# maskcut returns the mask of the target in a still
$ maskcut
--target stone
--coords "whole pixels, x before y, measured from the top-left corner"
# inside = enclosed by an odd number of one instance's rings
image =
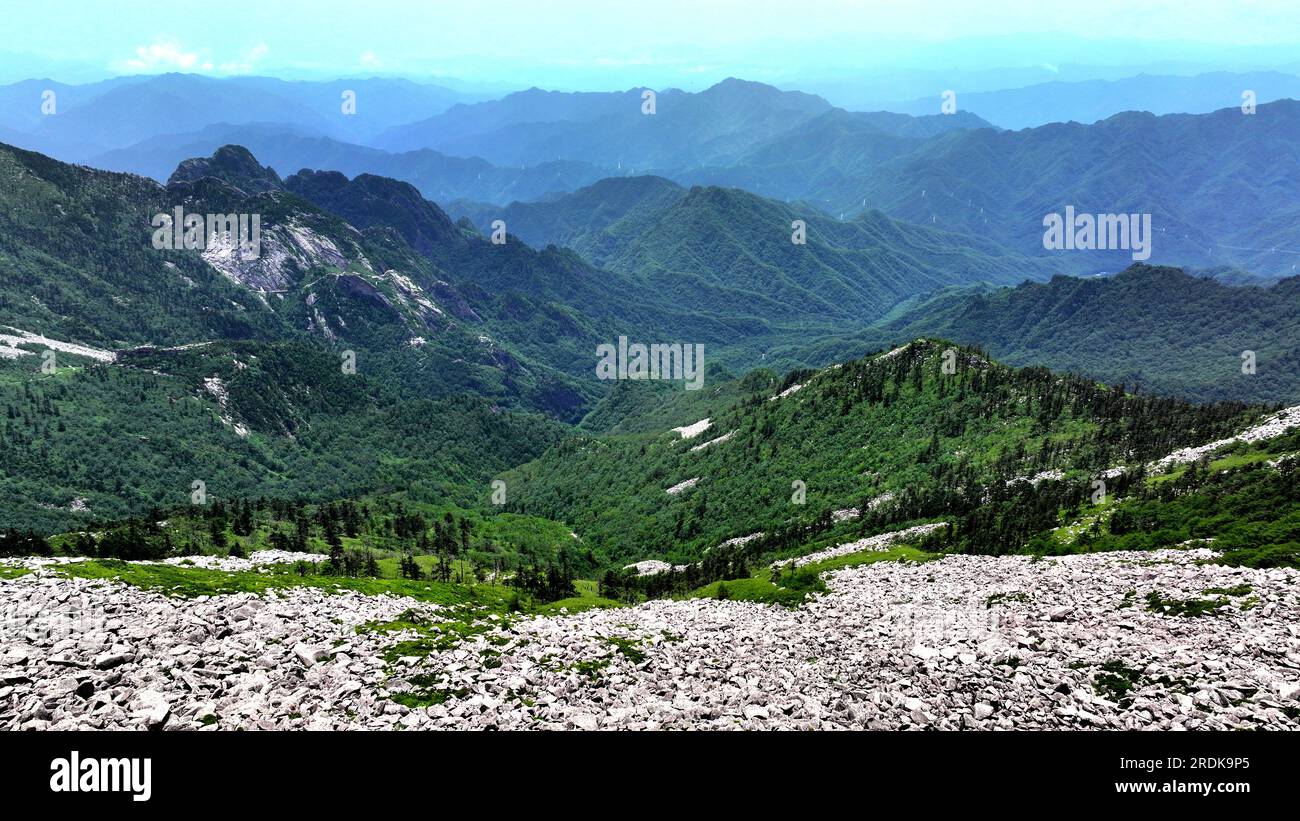
[[[328,651],[321,647],[312,646],[304,643],[299,643],[293,647],[293,653],[304,666],[310,667],[328,656]]]
[[[149,730],[158,729],[165,723],[170,714],[171,709],[167,699],[162,693],[154,690],[144,690],[137,693],[135,701],[137,705],[136,715]]]
[[[129,659],[126,654],[109,651],[101,654],[95,657],[93,663],[96,668],[103,670],[112,668],[127,662]]]

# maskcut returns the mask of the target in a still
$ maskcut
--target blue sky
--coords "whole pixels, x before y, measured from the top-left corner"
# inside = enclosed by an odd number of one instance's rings
[[[489,86],[606,89],[640,84],[699,88],[731,75],[788,85],[812,78],[836,78],[893,71],[972,71],[1031,66],[1050,72],[1070,66],[1268,67],[1300,64],[1300,4],[1292,0],[1092,0],[1083,4],[1042,0],[649,0],[491,0],[484,2],[429,0],[232,0],[195,4],[108,0],[6,0],[0,35],[0,82],[41,75],[74,82],[121,74],[187,71],[218,75],[263,74],[290,77],[401,75],[416,78],[445,77]]]

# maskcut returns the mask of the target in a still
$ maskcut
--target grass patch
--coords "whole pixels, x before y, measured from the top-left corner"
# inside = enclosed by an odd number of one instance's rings
[[[758,568],[753,577],[720,581],[698,588],[683,598],[708,598],[754,602],[794,607],[801,605],[810,593],[827,591],[822,575],[830,571],[867,565],[883,561],[911,561],[919,563],[941,558],[941,554],[928,553],[911,547],[899,546],[887,551],[864,551],[814,562],[793,570],[783,570],[774,582],[771,569],[767,567]]]
[[[535,606],[530,612],[537,615],[544,615],[548,616],[563,615],[560,610],[565,610],[567,614],[573,614],[592,609],[616,608],[626,606],[622,603],[611,599],[594,596],[578,596]]]
[[[357,627],[358,633],[414,632],[415,636],[401,640],[384,649],[385,676],[404,681],[409,689],[389,693],[390,700],[412,708],[441,704],[453,697],[464,698],[469,691],[444,687],[440,671],[428,670],[408,673],[399,667],[405,659],[424,659],[431,655],[453,649],[464,642],[478,636],[485,636],[488,647],[481,650],[485,668],[492,669],[501,666],[499,647],[510,643],[511,639],[498,633],[510,628],[510,615],[503,606],[466,605],[449,612],[440,612],[435,619],[409,609],[390,621],[368,623]]]
[[[1122,661],[1112,660],[1102,664],[1099,672],[1093,676],[1093,690],[1098,696],[1126,707],[1132,700],[1129,694],[1140,685],[1142,678],[1142,671],[1127,667]]]
[[[611,663],[611,658],[606,657],[600,659],[579,661],[574,663],[570,668],[581,675],[593,681],[600,678]]]
[[[920,563],[942,559],[942,554],[923,551],[910,546],[898,546],[886,551],[866,551],[845,555],[811,563],[800,568],[798,572],[812,571],[818,574],[834,570],[863,566],[885,561],[907,561]]]
[[[464,585],[440,582],[313,575],[299,575],[292,566],[280,566],[264,572],[248,571],[232,572],[181,566],[138,564],[103,558],[55,567],[55,572],[71,577],[112,580],[182,598],[246,592],[257,594],[297,587],[314,587],[329,593],[352,591],[367,595],[408,596],[417,600],[445,605],[480,604],[502,609],[511,592],[506,588],[493,585]]]
[[[716,582],[697,589],[688,594],[685,598],[707,598],[755,602],[788,606],[797,606],[803,602],[807,591],[784,588],[764,579],[748,578]]]
[[[607,637],[605,640],[615,647],[616,652],[621,654],[634,664],[640,665],[646,658],[645,654],[638,646],[642,643],[638,640],[618,637]]]
[[[1027,593],[1018,591],[990,594],[985,600],[985,605],[986,609],[991,609],[994,605],[1002,603],[1017,602],[1026,603],[1031,600]]]
[[[595,580],[575,580],[574,585],[579,595],[557,601],[535,606],[530,612],[539,615],[561,615],[561,610],[565,610],[569,614],[579,613],[585,610],[622,607],[623,603],[607,598],[601,597],[598,592],[599,586]]]
[[[0,579],[6,580],[19,578],[32,572],[30,569],[17,567],[5,566],[0,566]]]
[[[1207,588],[1201,592],[1205,595],[1220,595],[1232,597],[1244,596],[1253,592],[1253,587],[1248,584],[1241,584],[1230,588],[1217,587]]]
[[[1216,458],[1211,458],[1206,468],[1206,472],[1213,473],[1265,462],[1275,458],[1275,454],[1265,451],[1254,451],[1245,453],[1232,453]],[[1187,464],[1182,464],[1166,473],[1148,477],[1147,481],[1151,486],[1156,486],[1179,479],[1187,472],[1188,468]]]
[[[1093,690],[1099,696],[1115,703],[1122,708],[1130,707],[1133,701],[1131,694],[1134,690],[1151,685],[1160,685],[1170,692],[1189,693],[1194,689],[1194,683],[1188,679],[1171,677],[1167,675],[1151,678],[1145,675],[1143,671],[1128,667],[1122,660],[1113,660],[1103,663],[1093,677]],[[1071,663],[1070,669],[1082,669],[1091,665],[1083,663]]]
[[[1184,600],[1165,598],[1157,591],[1151,591],[1146,598],[1148,611],[1164,615],[1186,618],[1191,618],[1217,614],[1218,610],[1230,604],[1229,599],[1221,597],[1217,599],[1188,599]]]

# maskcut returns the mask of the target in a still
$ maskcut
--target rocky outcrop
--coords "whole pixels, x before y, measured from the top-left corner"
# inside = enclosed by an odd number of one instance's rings
[[[188,183],[194,183],[205,178],[215,178],[237,189],[241,194],[248,195],[283,190],[284,186],[280,178],[272,168],[261,165],[246,148],[236,145],[227,145],[217,149],[211,157],[183,160],[167,181],[168,187]]]

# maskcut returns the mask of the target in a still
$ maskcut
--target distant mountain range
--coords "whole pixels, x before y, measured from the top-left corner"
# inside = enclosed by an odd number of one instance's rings
[[[356,143],[420,115],[438,112],[473,97],[443,87],[396,79],[353,79],[325,82],[287,81],[266,77],[214,78],[190,74],[166,74],[148,77],[126,77],[85,85],[67,85],[45,80],[31,80],[0,87],[0,128],[6,129],[15,144],[75,162],[85,162],[98,155],[162,135],[189,133],[217,124],[278,123],[290,129],[298,129]],[[43,113],[43,95],[47,91],[54,92],[54,113]],[[344,92],[353,92],[354,113],[344,113]]]
[[[788,133],[755,146],[729,165],[667,170],[659,176],[684,186],[711,185],[742,189],[844,218],[874,208],[895,218],[949,232],[985,237],[1023,256],[1045,257],[1056,272],[1085,274],[1121,270],[1134,262],[1134,250],[1044,251],[1044,216],[1070,208],[1089,214],[1151,214],[1151,262],[1203,268],[1235,268],[1272,278],[1300,273],[1300,150],[1293,135],[1300,129],[1300,103],[1288,100],[1261,105],[1253,116],[1232,107],[1204,115],[1123,114],[1095,124],[1060,124],[1012,132],[982,127],[982,121],[962,114],[925,118],[832,111],[806,120]],[[242,140],[264,161],[287,174],[306,168],[338,170],[351,176],[366,173],[402,179],[458,213],[485,214],[490,209],[474,204],[547,203],[606,178],[634,176],[576,159],[520,168],[501,168],[484,160],[451,157],[426,148],[398,155],[268,124],[211,127],[196,134],[161,137],[96,158],[96,165],[164,178],[185,157],[207,154],[230,139]],[[511,205],[520,237],[531,238],[525,209]],[[537,241],[567,243],[572,239],[543,231]]]
[[[166,187],[142,178],[78,168],[16,149],[0,148],[0,174],[6,182],[0,246],[8,270],[0,289],[0,315],[11,328],[111,351],[252,340],[264,343],[309,342],[328,351],[355,350],[412,395],[441,396],[465,390],[564,417],[577,411],[599,388],[587,381],[580,386],[552,365],[530,359],[526,349],[548,338],[549,362],[572,362],[578,350],[586,351],[618,329],[514,291],[489,294],[473,287],[462,290],[443,269],[406,243],[391,226],[354,225],[287,190],[275,172],[262,166],[244,149],[226,148],[210,158],[183,162]],[[177,206],[192,214],[259,214],[261,220],[260,255],[224,250],[157,250],[150,244],[154,215],[171,215]],[[505,278],[525,265],[550,282],[573,270],[592,270],[570,254],[541,254],[517,242],[508,257],[475,233],[454,231],[441,238],[455,253],[459,269]]]
[[[784,204],[735,189],[712,187],[686,189],[659,177],[612,178],[573,193],[543,202],[462,210],[485,232],[497,218],[524,240],[542,248],[551,244],[571,247],[601,267],[645,280],[658,293],[707,313],[725,304],[732,315],[753,315],[770,321],[815,319],[857,323],[876,319],[905,297],[956,282],[1017,283],[1027,278],[1045,278],[1050,270],[1040,262],[1005,253],[995,244],[970,235],[957,235],[896,221],[874,210],[844,223],[813,209]],[[794,243],[795,221],[803,221],[806,243]]]
[[[180,163],[165,187],[140,177],[77,168],[19,149],[3,149],[10,206],[1,224],[0,248],[13,270],[0,291],[0,313],[14,329],[109,350],[231,340],[298,340],[370,351],[410,390],[435,395],[465,388],[564,418],[577,413],[606,386],[590,378],[594,346],[621,334],[707,343],[717,350],[753,337],[800,335],[810,327],[864,326],[900,300],[948,285],[1018,281],[1047,272],[982,240],[905,225],[873,212],[846,224],[733,189],[684,189],[654,177],[606,181],[600,188],[555,201],[554,212],[580,211],[612,186],[630,189],[615,223],[556,238],[588,254],[557,247],[530,248],[509,231],[506,243],[497,245],[467,223],[459,225],[408,183],[377,176],[305,171],[283,178],[240,146]],[[262,254],[256,258],[217,249],[158,251],[150,247],[151,219],[179,207],[190,213],[252,213],[262,215]],[[631,208],[643,187],[666,191],[659,210]],[[794,220],[806,221],[807,244],[792,243]],[[432,379],[423,375],[434,360],[442,362]],[[111,220],[89,221],[92,213],[111,214]]]
[[[191,133],[159,135],[131,146],[98,154],[89,161],[92,166],[165,180],[178,163],[192,156],[206,156],[224,145],[237,144],[246,147],[266,163],[287,175],[303,169],[330,169],[352,176],[367,173],[400,179],[416,186],[424,196],[444,202],[460,199],[493,202],[536,199],[589,184],[608,175],[607,171],[585,162],[573,161],[549,162],[526,168],[501,168],[477,157],[454,157],[429,149],[393,153],[342,141],[304,129],[289,128],[279,123],[252,123],[239,125],[215,124]]]
[[[645,88],[612,93],[561,93],[532,89],[489,102],[456,106],[429,119],[389,130],[375,139],[374,146],[397,151],[430,148],[454,155],[479,156],[501,165],[531,165],[554,160],[581,160],[612,168],[622,165],[634,170],[700,166],[729,158],[833,108],[824,99],[798,92],[783,92],[765,84],[729,79],[696,94],[669,88],[658,94]],[[655,94],[651,111],[645,94]]]
[[[480,103],[450,105],[453,93],[438,87],[380,82],[299,83],[214,81],[187,74],[55,88],[67,118],[39,116],[41,80],[0,88],[0,128],[14,144],[66,160],[163,179],[186,157],[209,155],[222,145],[239,143],[285,174],[306,167],[385,175],[415,184],[426,197],[440,201],[463,199],[503,204],[571,191],[604,178],[656,171],[684,183],[744,187],[768,196],[789,197],[789,177],[802,181],[796,196],[815,197],[838,181],[898,155],[944,131],[989,125],[971,115],[915,117],[885,112],[847,113],[816,97],[731,78],[697,94],[667,89],[655,99],[655,114],[642,114],[642,89],[602,94],[531,90]],[[357,97],[356,116],[343,116],[337,108],[341,89],[354,86]],[[200,105],[182,105],[180,114],[165,113],[171,98],[206,100]],[[826,162],[829,151],[836,168],[819,174],[808,162]],[[392,125],[423,111],[435,115],[407,125]],[[118,108],[134,112],[129,123],[114,121]]]
[[[1300,272],[1300,143],[1300,102],[1286,100],[1259,106],[1254,116],[1233,107],[1202,115],[1124,113],[1092,125],[1056,124],[1019,131],[978,129],[950,132],[876,168],[862,178],[860,189],[868,204],[900,219],[985,236],[1022,253],[1081,260],[1087,272],[1117,271],[1135,261],[1131,251],[1044,252],[1044,218],[1069,206],[1087,214],[1150,214],[1154,233],[1150,261],[1191,266],[1232,265],[1280,277]]]
[[[1077,122],[1088,124],[1128,111],[1143,111],[1158,115],[1179,113],[1200,114],[1242,104],[1245,91],[1253,91],[1255,103],[1265,103],[1287,98],[1300,100],[1300,76],[1273,71],[1263,72],[1216,72],[1187,76],[1141,74],[1114,80],[1054,81],[992,91],[956,92],[960,110],[973,112],[999,127],[1011,129],[1034,127],[1056,122]],[[917,115],[935,113],[939,97],[932,96],[890,105],[891,110]]]
[[[837,218],[876,208],[892,217],[946,231],[988,237],[1016,254],[1048,257],[1058,273],[1093,273],[1118,271],[1135,261],[1131,252],[1044,253],[1042,220],[1069,207],[1091,214],[1151,214],[1154,234],[1149,262],[1204,268],[1236,268],[1270,278],[1298,273],[1296,130],[1298,104],[1290,100],[1267,101],[1295,93],[1300,80],[1286,73],[1135,77],[959,94],[957,114],[939,114],[935,99],[900,105],[904,112],[848,112],[812,95],[732,78],[696,94],[667,88],[654,95],[654,114],[642,113],[648,89],[602,92],[520,91],[496,100],[474,100],[446,88],[397,80],[365,80],[309,83],[260,78],[213,79],[189,74],[124,78],[77,86],[31,80],[0,88],[0,139],[63,159],[165,179],[180,161],[231,144],[244,145],[285,176],[307,168],[391,177],[414,184],[428,200],[496,204],[550,200],[609,177],[655,174],[682,185],[740,188],[774,200],[809,204]],[[1021,124],[1029,112],[1083,123],[1054,123],[1020,131],[998,131],[989,122]],[[1217,102],[1216,111],[1197,114],[1110,113],[1114,106],[1199,111]],[[1248,88],[1258,95],[1255,115],[1241,114],[1241,93]],[[41,114],[41,93],[48,88],[59,100],[54,116]],[[356,92],[356,114],[343,114],[339,97],[348,90]]]

